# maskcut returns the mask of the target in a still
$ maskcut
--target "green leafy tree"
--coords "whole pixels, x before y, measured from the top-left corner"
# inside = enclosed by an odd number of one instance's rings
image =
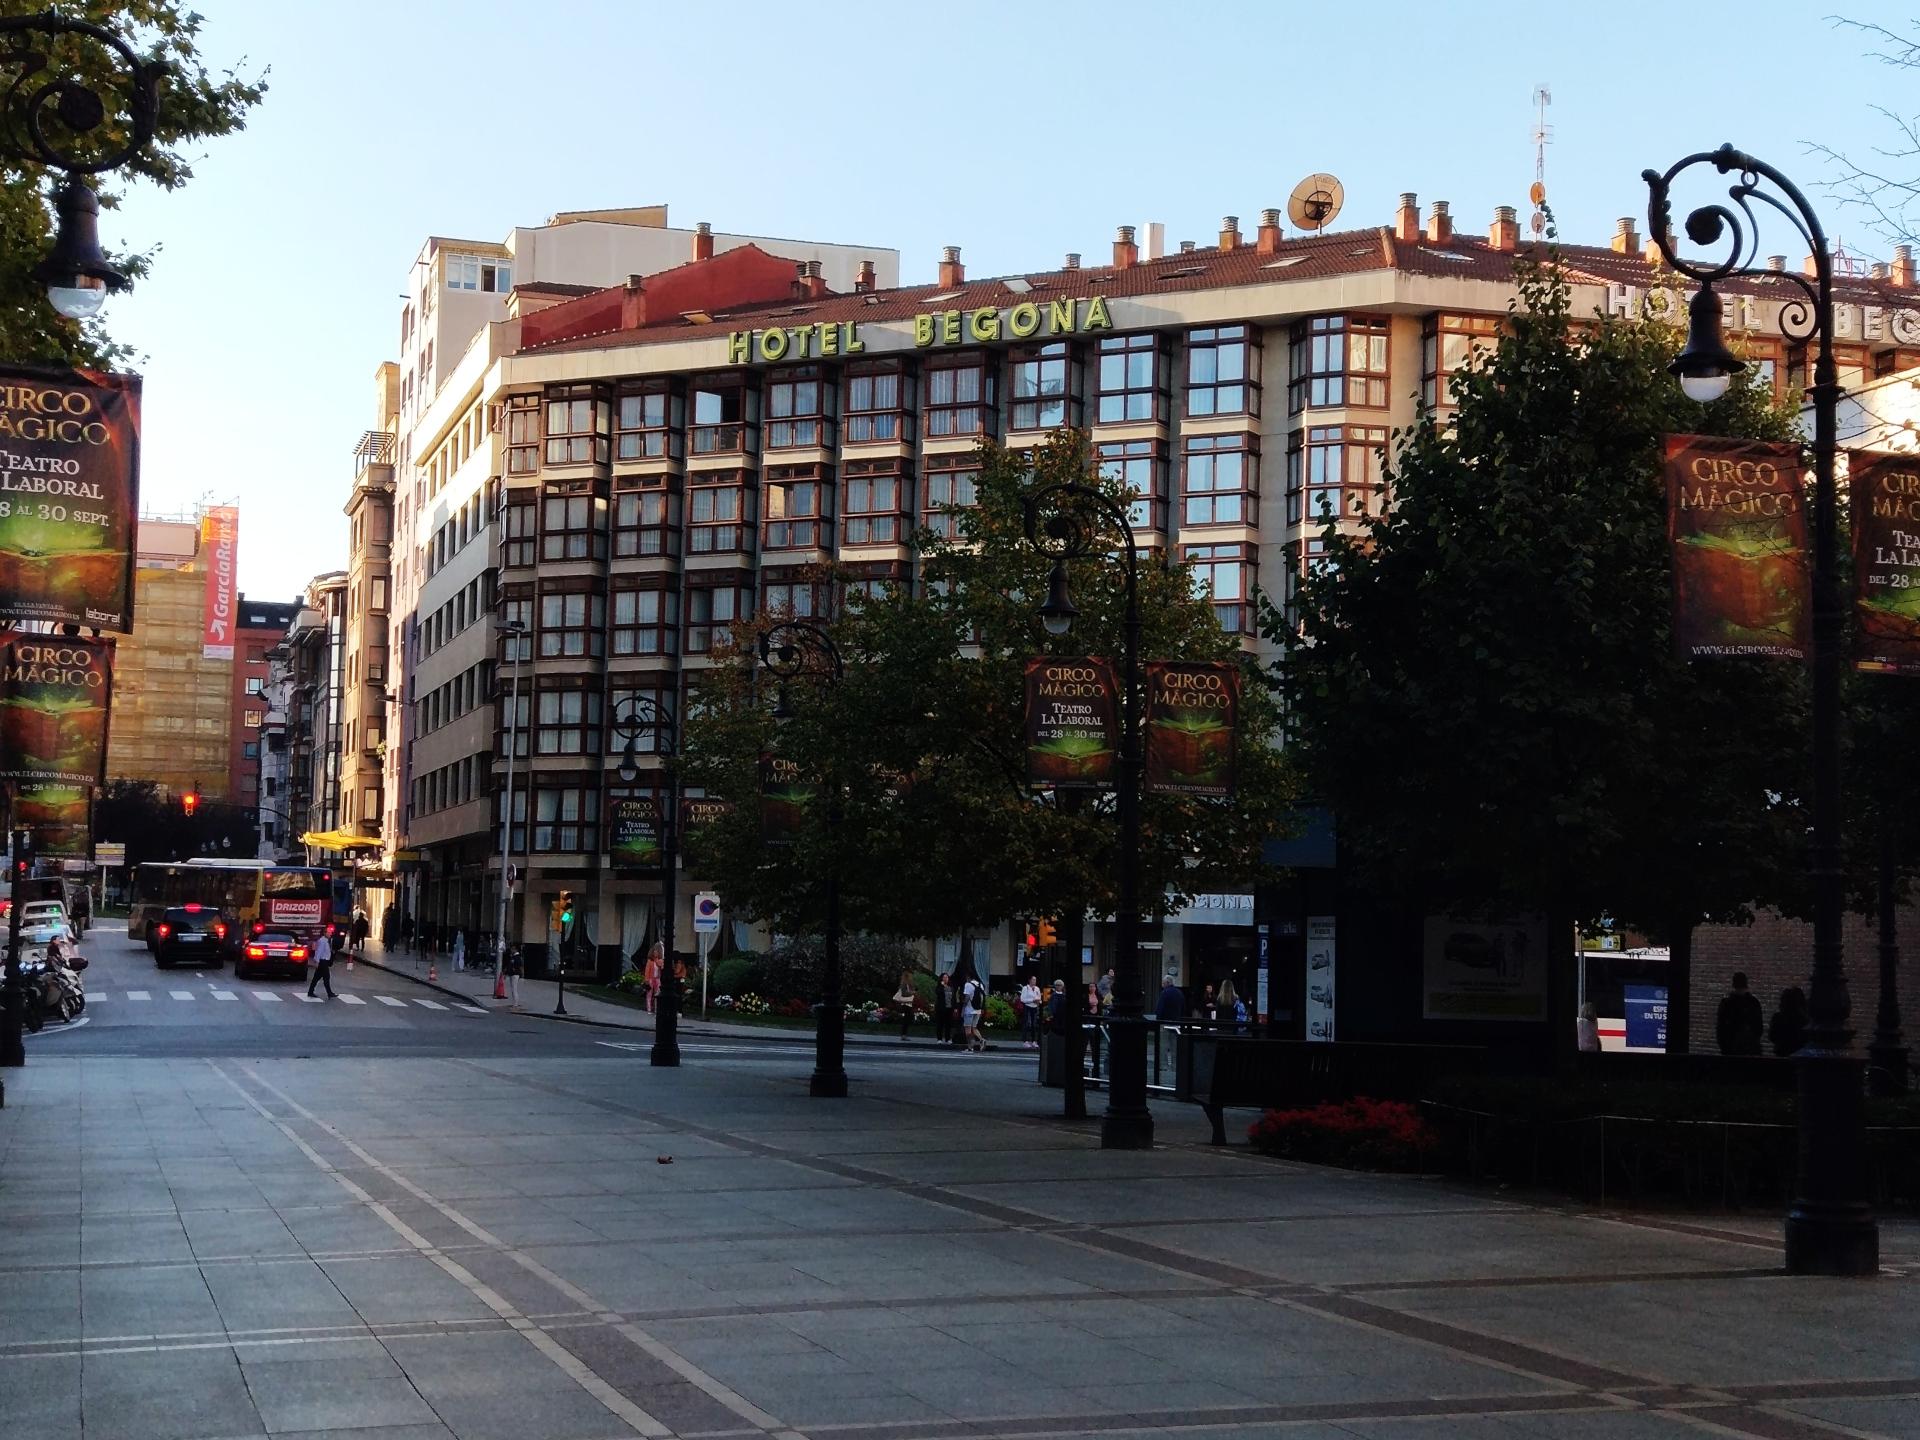
[[[198,53],[204,18],[176,0],[90,0],[60,7],[64,15],[114,29],[139,53],[156,55],[167,63],[154,141],[116,172],[98,180],[103,210],[117,204],[116,178],[137,177],[173,191],[193,178],[187,148],[243,128],[246,114],[267,93],[264,76],[245,77],[236,69],[210,74]],[[105,366],[128,362],[132,353],[113,342],[100,318],[76,324],[54,312],[33,272],[51,248],[56,224],[49,196],[60,175],[14,153],[0,153],[0,353],[9,359]],[[65,74],[93,88],[107,104],[107,123],[94,137],[109,146],[125,139],[129,114],[116,98],[124,95],[124,73],[96,42],[66,36],[49,45],[35,36],[34,44],[51,62],[41,77]],[[149,274],[159,248],[157,244],[113,256],[115,264],[135,282]],[[0,0],[0,16],[35,15],[49,8],[45,0]],[[0,63],[0,86],[11,82],[19,69]]]
[[[1303,581],[1295,624],[1269,609],[1265,632],[1285,649],[1282,667],[1300,766],[1339,814],[1343,853],[1378,890],[1425,912],[1537,911],[1568,925],[1610,914],[1675,946],[1669,1033],[1685,1043],[1688,941],[1698,922],[1747,919],[1750,905],[1790,899],[1804,851],[1807,693],[1803,666],[1754,658],[1688,663],[1674,654],[1660,438],[1673,431],[1787,440],[1793,415],[1751,382],[1704,409],[1683,397],[1665,370],[1677,337],[1655,322],[1575,323],[1565,274],[1553,263],[1520,266],[1518,295],[1498,346],[1453,381],[1451,429],[1429,416],[1400,437],[1385,470],[1392,508],[1352,537],[1329,533],[1329,561]]]
[[[1113,910],[1116,832],[1111,796],[1063,807],[1025,784],[1023,732],[1024,665],[1036,654],[1119,656],[1124,609],[1120,534],[1089,511],[1101,552],[1073,564],[1073,595],[1081,612],[1069,637],[1048,637],[1036,616],[1050,563],[1025,541],[1022,500],[1059,480],[1096,485],[1124,505],[1125,490],[1096,473],[1085,436],[1063,430],[1029,453],[983,448],[975,504],[954,512],[954,535],[921,534],[921,584],[867,597],[855,589],[829,629],[846,665],[838,685],[797,680],[786,687],[786,720],[773,719],[773,681],[754,661],[751,629],[711,672],[688,726],[684,778],[736,802],[729,818],[692,843],[697,864],[729,899],[784,933],[803,934],[822,926],[822,877],[838,873],[845,927],[901,937],[934,937],[996,925],[1011,917]],[[1249,666],[1242,692],[1237,795],[1231,802],[1158,794],[1143,796],[1140,892],[1146,913],[1193,893],[1245,884],[1260,872],[1259,851],[1291,808],[1291,775],[1276,746],[1279,710],[1263,673]],[[1239,643],[1222,630],[1186,566],[1141,552],[1143,659],[1243,659]],[[791,760],[811,791],[790,845],[766,846],[759,825],[759,759],[765,753]]]

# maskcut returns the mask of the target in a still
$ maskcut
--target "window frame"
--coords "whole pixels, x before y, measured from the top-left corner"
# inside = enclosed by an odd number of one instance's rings
[[[855,445],[892,443],[912,445],[915,437],[917,375],[902,361],[859,364],[844,371],[842,445]],[[860,406],[861,390],[877,391],[881,381],[893,381],[893,403],[885,405],[871,404]]]
[[[1258,416],[1260,408],[1262,349],[1260,329],[1244,323],[1191,328],[1187,331],[1183,371],[1185,382],[1182,413],[1188,418],[1214,418],[1222,416]],[[1238,375],[1221,378],[1222,357],[1237,352]],[[1207,408],[1196,408],[1202,396],[1207,397]]]
[[[1225,633],[1236,635],[1253,635],[1257,630],[1254,599],[1257,583],[1258,546],[1244,542],[1221,542],[1181,546],[1180,559],[1193,568],[1196,595],[1206,597],[1212,605],[1216,619]],[[1234,567],[1238,594],[1225,600],[1219,598],[1216,571],[1225,566]]]
[[[758,489],[746,469],[691,470],[687,478],[686,519],[686,555],[750,554],[757,527]],[[732,513],[724,518],[700,517],[703,497],[711,507],[719,505],[718,495],[724,492],[732,492]]]
[[[762,534],[761,543],[763,551],[814,550],[833,550],[835,484],[833,467],[814,464],[766,466],[763,473]],[[810,508],[790,509],[797,501],[810,500]]]
[[[1469,368],[1479,357],[1497,347],[1503,322],[1500,316],[1463,312],[1436,311],[1423,318],[1421,348],[1421,404],[1428,409],[1439,410],[1451,407],[1451,381],[1454,374]],[[1460,343],[1458,357],[1450,360],[1448,355],[1449,341],[1457,338]]]
[[[546,677],[537,682],[534,717],[535,757],[600,757],[604,727],[603,696],[598,680]]]
[[[660,473],[615,479],[609,515],[610,555],[615,559],[679,557],[683,496],[667,474]],[[625,518],[630,509],[632,519]]]
[[[1019,432],[1048,431],[1060,428],[1081,428],[1084,379],[1080,347],[1060,339],[1014,347],[1008,358],[1008,429]],[[1032,394],[1022,395],[1024,384],[1039,386]],[[1050,384],[1058,385],[1056,390],[1045,389]]]
[[[925,474],[921,483],[921,527],[948,540],[958,538],[959,515],[953,511],[974,508],[978,503],[977,488],[982,468],[972,451],[926,456]],[[963,500],[951,498],[961,483],[967,487],[972,498]],[[947,499],[935,500],[935,490],[944,484],[952,488]]]
[[[816,364],[804,364],[769,372],[763,384],[764,450],[834,448],[836,388],[832,371]],[[797,408],[810,390],[811,411]],[[782,405],[789,407],[782,413]]]
[[[998,434],[997,359],[991,352],[975,350],[943,355],[928,361],[922,374],[922,436],[926,441]],[[978,387],[972,398],[960,399],[961,376],[971,373]],[[941,377],[953,377],[954,394],[951,398],[937,399]]]
[[[673,657],[678,650],[680,609],[678,592],[663,583],[619,583],[610,590],[608,609],[609,658],[623,660]],[[642,613],[649,607],[641,596],[652,596],[652,615]],[[631,616],[622,617],[622,609],[631,606]]]
[[[1104,476],[1129,486],[1137,496],[1128,504],[1128,517],[1137,539],[1144,534],[1163,536],[1168,532],[1170,469],[1166,442],[1153,438],[1096,442],[1093,448],[1096,465]],[[1141,491],[1133,486],[1137,466],[1143,463],[1147,466],[1148,487]],[[1108,465],[1118,463],[1120,470],[1109,473]]]
[[[590,481],[560,481],[543,484],[540,494],[540,555],[543,563],[578,561],[604,562],[607,557],[607,523],[609,508],[605,487]],[[557,529],[549,525],[557,506],[564,523]]]
[[[599,588],[563,582],[542,587],[539,593],[536,656],[542,660],[604,659],[606,615],[605,592]],[[560,602],[562,614],[558,622],[549,619],[555,601]]]
[[[1310,317],[1294,322],[1289,336],[1288,414],[1323,408],[1388,409],[1391,383],[1391,321],[1389,316],[1341,312]],[[1365,364],[1354,367],[1354,340],[1361,338],[1366,342]],[[1380,364],[1374,366],[1376,342]]]
[[[554,386],[545,391],[542,413],[543,467],[560,468],[588,464],[607,465],[610,454],[610,403],[604,388],[592,385]],[[556,417],[564,423],[556,429]]]
[[[1385,513],[1387,503],[1384,477],[1386,453],[1391,433],[1389,427],[1360,425],[1309,426],[1290,433],[1286,467],[1286,510],[1288,526],[1305,525],[1317,531],[1330,519],[1352,522]],[[1331,496],[1331,512],[1315,513],[1315,496]]]
[[[1094,425],[1167,424],[1171,413],[1171,364],[1167,338],[1162,332],[1148,331],[1101,337],[1094,352]],[[1150,360],[1145,385],[1136,383],[1133,362],[1144,354]],[[1109,361],[1118,361],[1118,386],[1109,386]],[[1109,402],[1118,400],[1118,414],[1109,414]],[[1137,402],[1143,414],[1132,414]]]
[[[850,460],[842,465],[841,486],[840,545],[893,545],[905,543],[913,483],[910,465],[902,458]],[[882,483],[891,487],[891,503],[875,503],[875,494]]]
[[[684,451],[684,397],[669,380],[622,384],[616,393],[614,401],[614,437],[613,456],[615,464],[682,459]],[[656,422],[648,413],[655,401],[659,402],[659,417]],[[636,416],[630,415],[629,404],[638,404],[641,412]]]
[[[759,390],[748,376],[740,372],[721,372],[696,378],[688,387],[686,403],[687,451],[694,457],[753,453],[757,446],[757,429]],[[701,420],[699,414],[701,398],[709,395],[720,398],[724,411],[726,397],[731,396],[737,400],[738,413],[733,419]]]
[[[725,634],[735,624],[754,616],[754,590],[750,577],[731,573],[710,583],[688,584],[685,591],[683,634],[684,654],[710,654],[714,646],[716,630]],[[715,598],[722,594],[728,595],[727,606],[720,607]],[[729,613],[721,614],[723,607]]]
[[[1191,434],[1184,436],[1181,460],[1180,529],[1222,526],[1257,527],[1259,497],[1258,476],[1260,452],[1257,437],[1238,431],[1219,435]],[[1218,484],[1221,457],[1239,456],[1237,483],[1229,486]],[[1230,496],[1237,513],[1222,519],[1218,510]],[[1206,486],[1195,488],[1196,475],[1204,472],[1209,478]],[[1207,505],[1207,518],[1195,519],[1196,505]],[[1197,471],[1195,462],[1205,460],[1212,461]]]

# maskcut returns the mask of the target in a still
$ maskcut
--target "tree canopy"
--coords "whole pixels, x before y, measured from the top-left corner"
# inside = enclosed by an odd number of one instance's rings
[[[1789,439],[1794,416],[1751,379],[1705,409],[1684,398],[1665,371],[1678,337],[1652,321],[1574,321],[1565,273],[1551,262],[1521,265],[1518,293],[1498,344],[1451,382],[1451,423],[1430,414],[1399,440],[1385,467],[1391,507],[1356,535],[1328,534],[1328,561],[1304,579],[1295,619],[1268,610],[1264,628],[1285,649],[1282,667],[1300,768],[1340,817],[1343,854],[1384,891],[1434,908],[1542,910],[1589,922],[1605,914],[1662,935],[1787,897],[1795,887],[1805,828],[1807,686],[1803,666],[1755,658],[1689,663],[1675,655],[1660,438],[1670,431]]]
[[[1068,637],[1047,636],[1036,615],[1049,565],[1024,539],[1022,501],[1027,494],[1061,480],[1093,484],[1124,506],[1125,489],[1096,473],[1084,435],[1062,431],[1031,452],[982,448],[974,504],[952,510],[952,535],[920,534],[920,583],[864,587],[847,573],[819,572],[822,589],[846,585],[846,601],[827,628],[845,663],[837,685],[797,680],[786,686],[787,719],[773,719],[774,683],[753,652],[757,636],[780,616],[741,629],[690,703],[682,774],[687,783],[735,802],[730,814],[691,842],[694,863],[732,903],[790,935],[819,928],[823,877],[834,867],[847,928],[905,937],[948,936],[1026,915],[1113,910],[1116,828],[1110,796],[1077,807],[1031,791],[1025,782],[1022,719],[1026,660],[1042,654],[1119,656],[1124,612],[1120,533],[1096,518],[1097,553],[1072,565],[1072,593],[1081,613]],[[1242,693],[1237,795],[1230,803],[1161,793],[1143,797],[1142,911],[1156,914],[1171,898],[1246,883],[1260,871],[1259,849],[1288,811],[1293,787],[1275,741],[1279,709],[1262,675],[1249,667]],[[1143,549],[1139,572],[1144,659],[1240,659],[1240,643],[1222,629],[1187,567]],[[811,793],[797,836],[786,846],[763,844],[758,804],[762,755],[789,760]]]
[[[264,75],[244,76],[238,68],[209,73],[198,50],[204,19],[178,0],[89,0],[61,7],[63,14],[114,29],[139,53],[153,54],[166,61],[155,138],[120,170],[97,180],[103,210],[117,204],[116,181],[132,176],[174,191],[193,178],[187,148],[196,142],[243,129],[247,112],[267,93]],[[103,366],[127,363],[131,353],[113,342],[100,317],[76,325],[54,312],[33,272],[51,248],[55,224],[49,196],[59,174],[0,145],[0,354],[10,359]],[[124,139],[129,116],[123,103],[125,73],[113,63],[116,57],[92,41],[66,36],[49,45],[36,35],[34,45],[50,62],[46,75],[69,75],[99,92],[109,113],[101,134],[109,143]],[[136,282],[150,272],[159,248],[158,242],[113,256],[115,264]],[[50,8],[45,0],[0,0],[0,16],[30,16]],[[0,59],[0,84],[11,83],[19,68]]]

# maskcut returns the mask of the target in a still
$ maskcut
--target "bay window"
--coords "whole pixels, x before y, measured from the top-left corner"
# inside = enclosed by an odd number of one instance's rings
[[[869,366],[848,370],[846,378],[844,441],[848,444],[891,442],[912,442],[913,376],[897,364],[885,366]]]
[[[1066,341],[1017,348],[1012,356],[1010,428],[1014,430],[1043,430],[1080,424],[1080,364]]]
[[[1231,634],[1248,634],[1254,631],[1254,611],[1252,603],[1254,564],[1253,547],[1242,544],[1183,546],[1180,556],[1190,565],[1195,594],[1212,602],[1215,615],[1224,631]]]
[[[769,550],[826,548],[831,546],[830,520],[832,485],[831,473],[818,466],[767,466],[765,492],[765,548]]]
[[[509,475],[536,473],[539,467],[541,432],[541,412],[540,397],[534,394],[512,395],[506,402],[505,420],[506,440],[506,470]]]
[[[556,592],[548,591],[540,595],[539,656],[543,659],[556,658],[601,657],[604,653],[605,600],[603,595],[579,591]]]
[[[644,386],[623,390],[618,397],[615,415],[615,459],[627,461],[679,458],[682,451],[680,432],[683,403],[666,382],[652,382]]]
[[[591,780],[543,778],[533,785],[533,817],[531,850],[536,853],[569,853],[590,851],[595,847],[599,812],[599,790],[597,777]]]
[[[592,387],[577,386],[548,391],[545,408],[545,464],[552,466],[607,462],[609,402]]]
[[[617,480],[613,503],[613,555],[618,558],[676,555],[681,497],[669,489],[669,478],[664,474]]]
[[[540,755],[599,755],[601,746],[602,696],[598,689],[556,688],[543,680],[538,696],[535,752]]]
[[[995,428],[996,387],[985,356],[975,353],[946,357],[930,362],[925,373],[925,435],[928,439],[991,434]]]
[[[762,591],[762,614],[783,619],[825,617],[822,585],[815,582],[788,578],[791,572],[767,572]]]
[[[690,393],[689,439],[693,455],[743,454],[753,450],[757,395],[741,377],[729,376],[695,382]]]
[[[738,621],[750,618],[753,612],[751,587],[744,585],[722,585],[718,586],[690,586],[686,593],[687,611],[686,651],[690,654],[706,654],[726,639],[731,626]]]
[[[1164,445],[1155,439],[1117,442],[1100,442],[1094,448],[1101,475],[1126,485],[1132,499],[1128,508],[1128,518],[1137,536],[1165,533],[1167,517],[1167,468]]]
[[[755,519],[754,493],[748,486],[746,472],[734,470],[693,472],[688,476],[689,552],[693,554],[736,553],[745,551]]]
[[[610,733],[609,754],[616,759],[624,753],[628,737],[617,732],[619,726],[632,725],[644,712],[639,702],[650,704],[654,712],[665,718],[670,726],[678,710],[675,691],[671,688],[616,682],[610,690],[608,714],[615,729]],[[631,735],[636,755],[660,754],[661,731],[651,726],[632,730]]]
[[[595,494],[589,481],[546,486],[542,502],[541,556],[544,561],[605,559],[607,502],[603,494]]]
[[[511,492],[510,501],[505,510],[501,561],[503,568],[532,567],[536,560],[536,507],[531,490]]]
[[[973,507],[977,502],[977,483],[980,471],[976,460],[970,455],[928,456],[923,518],[926,529],[949,540],[958,534],[958,517],[955,511]]]
[[[1384,463],[1389,434],[1385,427],[1355,426],[1318,426],[1292,435],[1287,460],[1287,515],[1289,524],[1306,523],[1318,528],[1331,518],[1356,519],[1385,512]]]
[[[1247,325],[1194,328],[1187,335],[1186,414],[1190,417],[1258,413],[1259,382],[1258,377],[1259,346],[1255,332]]]
[[[1289,352],[1289,413],[1309,408],[1353,407],[1384,408],[1388,405],[1389,349],[1389,325],[1384,317],[1330,315],[1296,322],[1292,329]]]
[[[1423,324],[1421,397],[1423,405],[1432,410],[1450,404],[1450,381],[1455,373],[1469,368],[1477,358],[1491,352],[1497,345],[1501,321],[1499,317],[1488,315],[1438,313],[1427,316]]]
[[[611,654],[616,657],[671,655],[675,653],[678,628],[678,595],[670,590],[655,588],[620,588],[611,593]]]
[[[809,365],[778,372],[766,385],[766,444],[768,449],[830,446],[833,442],[830,421],[834,388],[818,366]]]
[[[1168,369],[1162,337],[1152,333],[1102,337],[1098,346],[1096,423],[1165,422],[1168,416]]]
[[[842,543],[848,545],[898,543],[902,538],[908,479],[901,460],[849,461],[845,466]]]
[[[1247,435],[1235,434],[1216,436],[1189,436],[1185,442],[1182,525],[1190,526],[1226,524],[1256,524],[1257,456]]]

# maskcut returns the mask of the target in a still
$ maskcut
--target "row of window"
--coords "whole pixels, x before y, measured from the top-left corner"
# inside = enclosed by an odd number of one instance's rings
[[[490,692],[492,662],[486,661],[472,666],[417,699],[416,735],[427,734],[468,713],[486,701]]]
[[[420,620],[421,658],[431,655],[468,627],[484,618],[491,609],[487,593],[486,576],[482,574],[474,578],[451,598]]]
[[[436,529],[425,546],[427,573],[429,577],[435,574],[472,541],[481,535],[485,528],[485,494],[476,492],[451,516]]]
[[[427,815],[483,797],[486,792],[488,758],[483,755],[471,755],[416,777],[413,783],[412,810],[414,815]]]

